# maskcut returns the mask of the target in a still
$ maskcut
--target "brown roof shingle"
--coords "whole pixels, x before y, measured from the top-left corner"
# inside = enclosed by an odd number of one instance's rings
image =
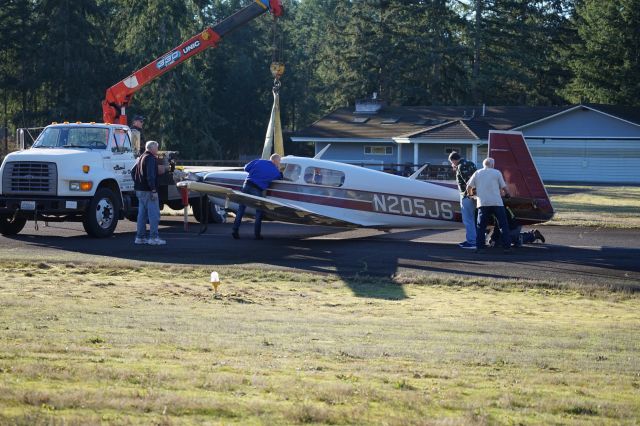
[[[355,113],[353,108],[341,108],[331,113],[302,130],[297,132],[294,137],[375,139],[390,139],[403,135],[425,132],[431,135],[437,134],[429,130],[446,123],[459,122],[456,126],[450,124],[439,130],[441,139],[446,133],[461,138],[467,137],[484,139],[488,138],[488,130],[507,130],[540,120],[575,107],[576,106],[547,106],[539,107],[517,106],[487,106],[483,117],[482,107],[462,106],[407,106],[405,107],[386,107],[376,114],[365,114]],[[607,105],[585,104],[585,106],[640,124],[640,109]],[[357,123],[353,121],[355,117],[366,117],[370,118],[364,123]],[[389,118],[398,119],[395,123],[383,124],[383,121],[393,121]],[[464,126],[469,128],[465,134]]]

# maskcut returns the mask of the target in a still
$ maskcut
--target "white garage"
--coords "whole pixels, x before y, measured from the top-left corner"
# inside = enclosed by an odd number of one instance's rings
[[[516,128],[524,133],[535,162],[545,182],[579,182],[640,184],[640,124],[636,123],[632,113],[625,114],[624,109],[606,106],[579,105],[538,121]]]

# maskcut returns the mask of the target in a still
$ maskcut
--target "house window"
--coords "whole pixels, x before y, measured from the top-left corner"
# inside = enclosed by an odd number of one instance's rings
[[[307,167],[305,170],[304,179],[306,183],[311,184],[339,187],[343,185],[345,178],[345,174],[341,171],[317,167]]]
[[[460,147],[445,147],[445,153],[447,156],[453,152],[456,152],[462,155],[462,151]]]
[[[376,155],[393,155],[393,147],[389,146],[365,146],[364,148],[364,152],[365,154]]]

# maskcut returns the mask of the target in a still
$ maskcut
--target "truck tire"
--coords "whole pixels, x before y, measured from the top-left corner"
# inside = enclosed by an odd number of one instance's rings
[[[119,203],[117,198],[113,191],[107,188],[99,188],[96,192],[88,207],[83,219],[83,226],[88,235],[98,238],[104,238],[112,235],[116,228],[118,220]]]
[[[27,219],[23,217],[16,217],[14,220],[13,216],[0,216],[0,234],[7,236],[17,235],[24,227],[26,225]]]
[[[208,223],[224,223],[225,221],[224,217],[217,211],[215,204],[209,201],[208,197],[204,198],[208,211]],[[202,223],[203,220],[202,215],[203,210],[201,208],[201,198],[189,199],[192,210],[194,218],[199,222]]]

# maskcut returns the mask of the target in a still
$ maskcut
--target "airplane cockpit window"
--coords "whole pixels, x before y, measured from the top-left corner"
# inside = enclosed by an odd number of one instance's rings
[[[284,166],[283,175],[284,180],[289,181],[297,181],[299,178],[301,174],[301,166],[297,164],[288,164],[284,165],[284,162],[283,164]]]
[[[345,174],[341,171],[323,168],[315,167],[306,167],[304,178],[306,183],[313,184],[339,187],[343,185],[345,178]]]

